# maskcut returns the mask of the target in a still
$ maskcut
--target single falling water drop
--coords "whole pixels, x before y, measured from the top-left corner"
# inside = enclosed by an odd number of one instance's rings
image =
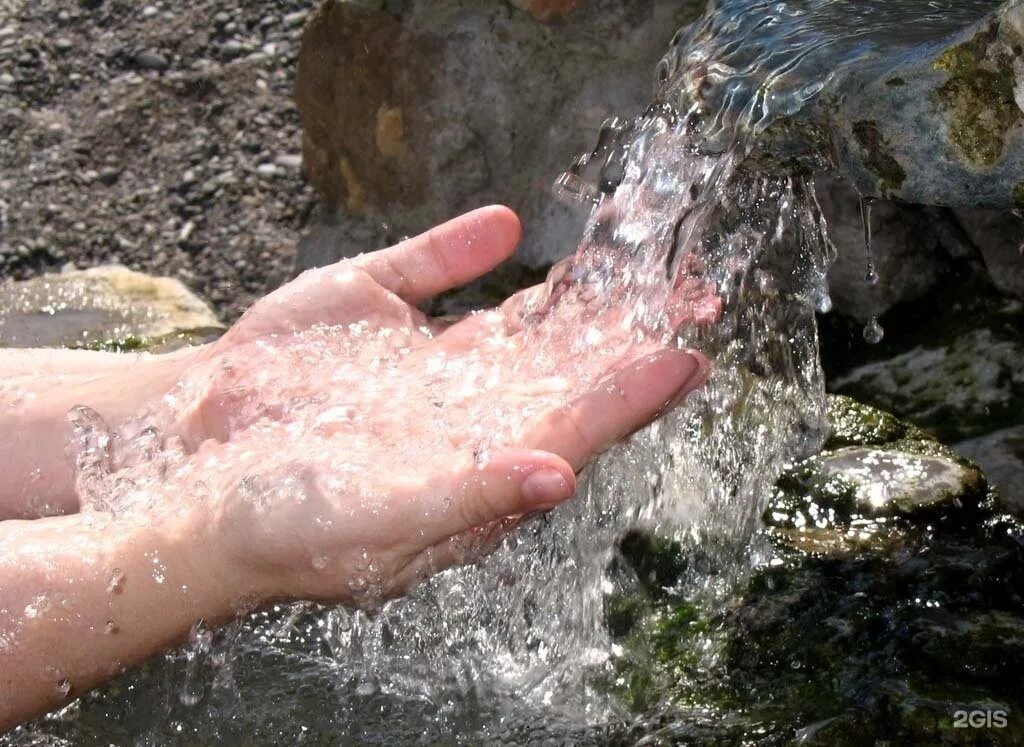
[[[72,689],[72,686],[70,682],[67,678],[60,679],[56,686],[57,691],[60,697],[64,698],[68,697]]]
[[[877,317],[872,317],[865,326],[863,332],[863,337],[868,343],[873,345],[881,342],[884,336],[884,330]]]
[[[833,303],[829,294],[826,292],[819,297],[816,307],[818,312],[822,314],[826,314],[830,312],[833,307]]]
[[[874,199],[870,197],[861,197],[860,202],[860,207],[862,222],[865,248],[867,259],[867,270],[865,276],[866,282],[873,286],[878,284],[879,279],[874,256],[872,242],[871,207]]]
[[[118,594],[122,591],[126,576],[123,570],[119,568],[115,568],[108,579],[107,588],[108,593],[114,594]]]

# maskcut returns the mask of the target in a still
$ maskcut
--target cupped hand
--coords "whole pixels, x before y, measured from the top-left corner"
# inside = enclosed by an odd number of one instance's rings
[[[471,559],[525,515],[553,508],[575,492],[575,473],[594,457],[656,417],[706,380],[707,362],[697,353],[672,349],[670,335],[640,334],[628,309],[617,303],[590,304],[571,290],[553,303],[542,288],[526,290],[498,309],[473,314],[452,325],[426,317],[416,304],[483,274],[512,254],[521,234],[517,217],[507,208],[479,209],[391,248],[308,272],[256,304],[222,339],[203,350],[168,401],[193,403],[174,415],[184,448],[177,458],[161,462],[160,480],[168,491],[192,497],[242,585],[261,599],[299,598],[372,603],[401,592],[429,574]],[[698,284],[682,289],[672,309],[672,324],[713,319],[717,300]]]

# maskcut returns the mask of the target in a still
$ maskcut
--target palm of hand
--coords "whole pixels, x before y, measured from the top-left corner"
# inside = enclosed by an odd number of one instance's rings
[[[528,512],[550,508],[573,494],[575,470],[704,381],[706,365],[700,357],[667,348],[662,338],[639,339],[624,312],[614,306],[597,311],[583,337],[575,323],[581,308],[568,301],[552,309],[542,329],[522,320],[543,294],[539,288],[522,293],[501,309],[478,313],[448,327],[421,314],[413,304],[488,270],[512,251],[519,237],[518,221],[509,210],[490,208],[472,213],[398,246],[306,274],[256,305],[223,339],[204,352],[204,361],[180,385],[198,405],[181,428],[197,446],[184,473],[194,480],[196,462],[217,500],[217,516],[237,553],[272,581],[263,596],[373,599],[401,591],[426,574],[465,560],[481,543]],[[715,312],[714,299],[705,292],[674,321]]]

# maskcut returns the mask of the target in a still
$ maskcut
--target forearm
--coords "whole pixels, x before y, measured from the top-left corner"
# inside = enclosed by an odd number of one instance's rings
[[[75,512],[79,508],[75,487],[74,455],[69,452],[73,429],[67,414],[74,406],[83,405],[95,410],[113,430],[168,392],[180,376],[192,353],[188,351],[156,356],[57,350],[8,350],[0,352],[0,463],[6,472],[0,484],[0,520]]]
[[[230,618],[245,601],[246,583],[228,570],[216,554],[218,543],[205,536],[205,522],[166,515],[148,525],[136,519],[102,519],[99,515],[82,514],[34,520],[0,522],[0,733],[26,719],[62,704],[184,639],[193,623],[201,619],[214,626]]]

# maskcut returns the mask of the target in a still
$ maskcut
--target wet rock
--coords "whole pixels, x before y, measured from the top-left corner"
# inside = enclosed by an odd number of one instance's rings
[[[323,220],[314,238],[300,246],[299,268],[367,249],[362,237],[370,236],[370,246],[385,244],[389,238],[416,233],[460,211],[489,202],[503,202],[518,209],[527,231],[519,257],[531,266],[551,262],[573,249],[585,217],[553,203],[549,188],[575,155],[589,149],[602,120],[612,115],[639,111],[648,104],[654,68],[676,28],[698,15],[705,3],[661,0],[632,4],[601,0],[585,2],[522,2],[519,7],[530,12],[511,11],[506,3],[416,1],[398,4],[326,2],[306,28],[299,57],[296,97],[303,124],[304,171],[324,198]],[[359,243],[334,227],[361,223]]]
[[[976,510],[989,500],[988,483],[979,468],[912,425],[900,422],[890,414],[847,398],[832,396],[829,403],[830,436],[822,452],[799,463],[780,478],[772,505],[765,515],[767,525],[788,530],[785,536],[797,544],[820,543],[829,539],[828,534],[844,526],[857,525],[857,531],[848,536],[858,540],[867,520],[895,518],[914,519],[947,516],[966,510]],[[831,545],[837,549],[845,546],[841,536]]]
[[[911,516],[937,509],[958,509],[965,498],[974,499],[984,495],[986,482],[979,469],[956,460],[953,456],[915,453],[902,444],[900,448],[848,448],[818,457],[816,461],[817,477],[831,488],[850,497],[856,512],[868,516]]]
[[[221,331],[224,327],[206,304],[198,299],[181,282],[168,278],[153,277],[119,266],[109,266],[49,275],[26,281],[0,284],[0,347],[96,347],[120,349],[144,347],[150,349],[178,345]]]
[[[1014,207],[1024,168],[1024,113],[1014,95],[1024,79],[1019,63],[1024,2],[1011,0],[983,20],[953,36],[939,50],[930,42],[908,52],[900,49],[899,56],[854,70],[834,84],[835,108],[832,131],[837,143],[839,168],[862,193],[923,204],[968,207]]]
[[[782,480],[764,515],[771,548],[750,575],[709,600],[705,583],[717,570],[701,568],[700,548],[643,535],[624,538],[616,563],[627,564],[631,574],[610,570],[616,583],[604,610],[621,652],[616,659],[612,688],[632,709],[658,714],[658,726],[640,744],[741,743],[753,734],[766,744],[859,745],[895,741],[906,744],[958,744],[954,712],[985,710],[1006,715],[1006,735],[1024,728],[1024,694],[1018,684],[1024,638],[1024,526],[984,491],[977,468],[890,414],[843,397],[830,397],[830,435],[822,454],[796,466]],[[936,467],[949,481],[965,480],[959,501],[940,485],[938,502],[919,492],[910,504],[887,499],[879,512],[869,499],[866,506],[855,488],[828,493],[807,476],[839,476],[848,485],[852,468],[857,484],[908,485],[889,465],[868,455],[907,455]],[[881,467],[877,482],[859,483],[862,468]]]

